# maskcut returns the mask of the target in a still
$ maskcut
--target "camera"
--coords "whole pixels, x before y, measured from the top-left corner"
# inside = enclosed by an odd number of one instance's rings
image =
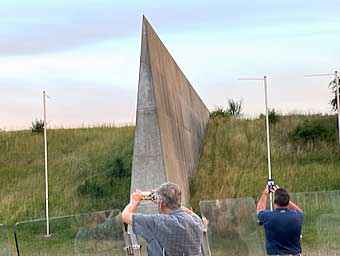
[[[268,189],[269,193],[273,190],[274,190],[275,183],[273,179],[268,179],[268,184],[267,182],[268,186]]]
[[[142,194],[142,200],[150,200],[154,201],[156,200],[156,196],[154,192],[146,191],[145,192],[141,192]]]

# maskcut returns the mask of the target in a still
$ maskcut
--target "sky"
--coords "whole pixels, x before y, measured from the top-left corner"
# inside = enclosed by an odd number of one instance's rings
[[[32,121],[43,118],[42,90],[45,90],[50,97],[47,101],[47,119],[50,127],[74,127],[104,124],[130,124],[135,122],[141,36],[142,14],[146,16],[177,63],[210,110],[220,106],[225,107],[228,99],[243,100],[245,117],[255,117],[265,111],[263,82],[259,81],[242,81],[237,79],[248,77],[255,78],[268,77],[268,106],[284,113],[330,113],[329,101],[331,96],[328,84],[333,77],[303,77],[308,74],[328,74],[340,69],[340,27],[339,0],[312,1],[297,0],[275,1],[270,0],[206,1],[194,0],[182,1],[162,1],[62,0],[54,1],[32,0],[1,0],[0,5],[0,128],[8,130],[17,129],[29,129]]]

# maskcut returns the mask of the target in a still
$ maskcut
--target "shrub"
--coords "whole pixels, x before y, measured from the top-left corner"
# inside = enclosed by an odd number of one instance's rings
[[[228,115],[236,117],[240,117],[242,115],[242,111],[243,105],[242,100],[238,101],[234,101],[233,99],[229,99],[228,102],[228,107],[226,111],[225,111]]]
[[[228,117],[228,115],[225,110],[221,107],[218,107],[210,113],[210,117],[212,118],[221,117]]]
[[[38,120],[36,119],[33,123],[32,121],[32,126],[30,127],[32,132],[33,133],[34,133],[38,134],[43,132],[44,128],[44,121],[42,120]]]
[[[128,177],[130,176],[129,168],[126,167],[122,158],[120,157],[118,157],[114,159],[112,163],[109,164],[107,168],[108,176],[109,179],[115,178],[119,178]]]
[[[334,123],[332,119],[318,119],[314,120],[306,121],[303,124],[295,128],[289,135],[294,141],[308,142],[321,141],[326,141],[330,142],[336,140],[336,123],[335,121]]]
[[[334,78],[329,84],[329,86],[332,92],[332,97],[330,102],[329,103],[331,107],[332,112],[333,111],[337,111],[338,110],[337,101],[337,90],[336,81]],[[340,84],[340,77],[339,79],[339,86]]]
[[[279,112],[278,112],[273,108],[268,110],[268,115],[269,123],[272,123],[273,124],[278,122],[280,118],[280,116]],[[259,117],[261,119],[265,119],[266,115],[261,113]]]
[[[104,197],[105,193],[106,194],[102,186],[102,184],[100,184],[96,181],[86,180],[85,183],[81,184],[78,188],[78,192],[82,195],[87,195],[96,199]]]
[[[232,100],[234,99],[229,99],[227,105],[228,105],[226,109],[223,109],[223,107],[218,107],[213,110],[210,114],[210,117],[215,118],[213,117],[218,117],[227,118],[232,116],[235,117],[239,117],[242,115],[242,111],[243,105],[242,100],[238,101]]]
[[[96,200],[100,199],[105,201],[111,198],[111,196],[115,189],[117,183],[123,183],[130,178],[131,174],[131,161],[129,157],[125,157],[125,159],[123,154],[122,156],[116,156],[106,161],[102,167],[102,171],[103,175],[96,176],[87,178],[78,188],[78,193],[83,196],[88,196]]]

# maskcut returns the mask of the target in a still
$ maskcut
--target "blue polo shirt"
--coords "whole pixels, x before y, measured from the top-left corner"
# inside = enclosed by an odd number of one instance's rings
[[[277,254],[281,255],[294,254],[298,254],[302,252],[300,240],[301,232],[301,228],[303,220],[303,213],[299,211],[292,210],[285,208],[277,208],[273,211],[264,210],[258,213],[258,219],[260,223],[264,226],[266,238],[266,248],[267,254]]]

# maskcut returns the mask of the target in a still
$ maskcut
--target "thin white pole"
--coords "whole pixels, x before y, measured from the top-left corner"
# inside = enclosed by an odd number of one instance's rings
[[[337,102],[338,118],[338,132],[339,148],[340,146],[340,104],[339,106],[340,101],[339,96],[339,80],[338,71],[335,71],[335,81],[337,98]]]
[[[46,214],[46,237],[50,237],[49,216],[49,210],[48,205],[49,207],[48,198],[48,169],[47,150],[47,131],[46,112],[46,93],[47,92],[43,91],[43,98],[44,116],[44,142],[45,160],[45,196]]]
[[[270,148],[270,144],[269,125],[269,121],[268,104],[267,85],[267,78],[268,77],[264,76],[264,82],[265,96],[265,100],[266,118],[266,131],[267,149],[267,153],[268,171],[268,180],[270,180],[272,179],[271,168],[271,161]],[[271,192],[270,195],[270,210],[273,210],[273,196]]]
[[[265,99],[266,117],[266,126],[267,144],[267,149],[268,167],[268,179],[270,179],[272,178],[271,171],[271,166],[270,151],[270,147],[269,124],[268,102],[267,91],[267,78],[268,77],[264,76],[264,81],[265,95]]]
[[[265,97],[265,101],[266,121],[266,132],[267,148],[267,152],[268,170],[268,189],[269,187],[269,183],[272,182],[271,164],[270,145],[269,123],[268,103],[267,88],[267,77],[265,76],[262,78],[240,78],[237,80],[262,80],[264,81]],[[269,198],[270,204],[270,210],[273,210],[273,195],[272,193],[268,193],[270,194],[270,200]]]

